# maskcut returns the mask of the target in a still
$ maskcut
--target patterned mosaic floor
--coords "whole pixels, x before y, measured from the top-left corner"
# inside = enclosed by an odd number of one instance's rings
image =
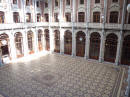
[[[0,94],[1,94],[5,97],[118,97],[120,94],[120,86],[123,84],[122,79],[124,75],[124,68],[119,66],[115,66],[108,64],[103,64],[96,62],[88,61],[83,58],[75,57],[77,58],[72,58],[71,56],[55,54],[51,54],[32,61],[26,63],[22,63],[12,64],[1,67],[0,68]]]

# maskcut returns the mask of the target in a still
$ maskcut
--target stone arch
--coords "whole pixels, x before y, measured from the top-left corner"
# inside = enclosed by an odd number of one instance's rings
[[[118,37],[116,34],[112,33],[110,35],[109,33],[106,37],[105,46],[105,50],[104,54],[105,52],[104,56],[104,60],[107,61],[111,62],[115,62],[117,49]]]
[[[90,51],[89,56],[91,59],[95,59],[98,60],[99,58],[100,48],[100,44],[101,40],[100,39],[101,37],[99,33],[98,32],[94,32],[90,34],[90,46],[89,53]]]
[[[55,45],[54,52],[60,53],[60,31],[58,30],[54,30],[54,37]]]
[[[84,32],[82,31],[80,31],[76,33],[76,56],[79,56],[84,57],[85,53],[85,48],[86,36]]]
[[[8,34],[4,33],[3,33],[1,34],[0,35],[0,44],[1,52],[1,56],[3,57],[7,56],[5,57],[9,56],[8,57],[10,56],[9,45],[9,38]]]
[[[30,29],[27,33],[28,45],[29,54],[33,54],[34,52],[34,36],[32,31]]]
[[[44,35],[46,43],[45,46],[45,48],[48,52],[50,49],[50,37],[49,30],[47,29],[44,30]]]
[[[72,53],[72,32],[70,30],[66,30],[64,34],[64,53],[67,54],[71,55]]]
[[[16,32],[14,35],[15,39],[15,43],[16,51],[17,58],[22,57],[23,57],[24,54],[23,49],[23,37],[21,32]]]

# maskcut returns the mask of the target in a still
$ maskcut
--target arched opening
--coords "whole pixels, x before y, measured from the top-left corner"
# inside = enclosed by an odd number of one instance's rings
[[[89,56],[91,59],[97,59],[98,60],[99,59],[100,45],[100,34],[96,32],[95,32],[91,34],[90,39],[90,48],[89,51],[90,49],[89,53],[90,51]]]
[[[105,46],[105,50],[104,59],[105,61],[114,62],[115,62],[116,54],[117,50],[117,46],[118,38],[115,34],[109,34],[106,38]]]
[[[28,39],[28,46],[29,54],[33,54],[34,53],[33,42],[33,32],[31,31],[29,31],[27,35]]]
[[[46,46],[45,48],[48,52],[50,49],[50,41],[49,30],[47,29],[43,32],[45,32],[44,36],[45,34]]]
[[[72,34],[68,29],[65,33],[64,38],[64,53],[67,54],[71,55],[72,51]]]
[[[1,49],[0,54],[2,57],[2,58],[6,58],[9,57],[9,44],[8,46],[9,39],[8,35],[4,33],[5,34],[0,34],[0,51]]]
[[[43,49],[43,35],[42,30],[38,30],[38,45],[39,51],[42,51]]]
[[[60,53],[60,31],[56,30],[54,31],[55,35],[55,39],[54,37],[55,41],[54,39],[55,43],[55,47],[54,52]]]
[[[130,66],[130,35],[129,35],[125,37],[123,42],[122,55],[121,60],[121,64],[125,64]]]
[[[85,37],[85,33],[81,31],[80,30],[77,34],[76,39],[76,56],[79,56],[84,57],[85,53],[85,42],[86,38]]]
[[[23,52],[23,38],[21,33],[19,32],[18,31],[15,35],[15,42],[16,50],[17,58],[22,57],[24,55]]]

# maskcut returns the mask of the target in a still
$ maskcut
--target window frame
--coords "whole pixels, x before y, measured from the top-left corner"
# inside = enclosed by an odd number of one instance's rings
[[[99,4],[101,1],[102,0],[95,0],[95,4]]]
[[[111,11],[109,17],[109,23],[119,23],[119,12],[117,11]],[[116,12],[115,13],[117,12],[118,13],[116,18],[115,14],[111,16],[111,12],[112,13]],[[117,21],[114,20],[118,19],[117,20]],[[111,17],[112,17],[112,18],[111,19]],[[118,17],[118,18],[117,19],[117,17]],[[113,18],[114,18],[114,19],[113,20]]]
[[[79,0],[79,4],[82,5],[84,5],[85,1],[86,0]],[[82,1],[84,2],[81,2]]]
[[[80,23],[85,22],[85,12],[79,12],[78,13],[78,22],[82,22]],[[82,13],[83,15],[80,14]]]
[[[95,12],[93,12],[93,23],[100,23],[101,21],[101,12],[97,11]],[[99,14],[99,18],[98,16]],[[97,13],[97,14],[96,15],[96,13]],[[95,18],[95,16],[96,16],[96,17]]]

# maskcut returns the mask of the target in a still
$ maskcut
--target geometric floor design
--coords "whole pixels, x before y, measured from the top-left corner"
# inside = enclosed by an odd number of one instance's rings
[[[122,84],[123,73],[124,71],[123,67],[117,66],[115,66],[111,64],[104,64],[92,61],[85,60],[84,58],[77,57],[73,58],[73,57],[66,55],[54,54],[50,54],[45,56],[39,58],[39,59],[24,63],[18,63],[6,65],[2,67],[0,67],[0,94],[4,96],[5,97],[116,97],[120,96],[120,88]]]

